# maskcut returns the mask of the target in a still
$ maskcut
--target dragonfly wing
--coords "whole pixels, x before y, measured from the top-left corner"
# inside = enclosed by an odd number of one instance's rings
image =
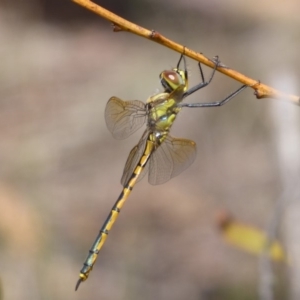
[[[168,135],[164,142],[156,149],[150,158],[149,167],[149,183],[153,185],[163,184],[172,178],[178,175],[192,164],[196,156],[196,143],[188,139],[174,138]]]
[[[145,150],[147,140],[147,136],[146,131],[143,136],[140,140],[139,142],[130,152],[126,162],[121,180],[121,184],[124,186],[129,180],[141,158]],[[139,181],[144,177],[148,170],[148,164],[149,166],[148,162],[145,167],[142,171],[137,180],[137,182]]]
[[[138,100],[124,101],[116,97],[111,97],[108,102],[106,106],[105,113],[105,118],[107,127],[112,134],[116,139],[121,139],[126,138],[137,130],[145,123],[146,117],[146,113],[145,104]]]

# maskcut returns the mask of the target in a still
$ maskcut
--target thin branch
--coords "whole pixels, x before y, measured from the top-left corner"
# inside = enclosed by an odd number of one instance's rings
[[[260,258],[259,265],[259,294],[260,300],[274,300],[275,292],[275,277],[273,268],[271,260],[269,255],[270,247],[276,238],[279,225],[283,212],[286,207],[286,201],[287,197],[286,193],[280,196],[277,201],[273,210],[272,216],[270,221],[268,222],[266,230],[267,238],[267,243],[263,252]]]
[[[171,49],[180,53],[183,53],[187,56],[212,68],[216,67],[213,61],[202,54],[192,50],[165,37],[156,31],[151,31],[128,21],[118,16],[98,5],[88,0],[71,0],[74,2],[97,14],[113,23],[113,29],[115,32],[122,31],[127,31],[151,40]],[[265,98],[276,98],[286,100],[295,104],[300,105],[300,97],[298,96],[286,94],[264,84],[257,80],[252,79],[222,64],[216,69],[220,72],[242,83],[247,85],[255,90],[255,94],[258,99]]]

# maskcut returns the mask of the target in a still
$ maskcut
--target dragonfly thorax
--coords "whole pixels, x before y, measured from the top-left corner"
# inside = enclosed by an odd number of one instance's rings
[[[147,124],[149,129],[154,132],[155,131],[159,131],[164,132],[169,130],[175,120],[177,115],[180,110],[177,106],[176,100],[168,97],[170,95],[167,93],[163,93],[154,96],[149,99],[149,103],[148,120]]]

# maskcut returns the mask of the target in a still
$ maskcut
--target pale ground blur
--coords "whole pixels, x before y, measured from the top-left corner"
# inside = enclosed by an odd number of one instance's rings
[[[216,225],[215,214],[223,208],[244,222],[265,229],[273,210],[274,203],[282,192],[273,110],[276,100],[255,100],[252,89],[248,89],[222,108],[209,109],[184,109],[172,129],[173,136],[190,138],[198,144],[198,156],[193,165],[180,176],[161,186],[150,186],[145,179],[135,187],[104,247],[88,281],[83,283],[75,294],[74,289],[82,264],[99,229],[121,191],[120,178],[128,153],[141,137],[142,129],[126,140],[116,142],[105,127],[104,111],[107,100],[114,95],[126,100],[133,99],[145,100],[159,88],[158,73],[177,64],[179,54],[159,45],[127,33],[113,33],[110,24],[86,11],[86,19],[77,20],[77,14],[69,16],[65,22],[52,20],[48,22],[43,9],[35,5],[10,9],[6,1],[0,8],[0,273],[3,299],[37,300],[42,299],[174,299],[258,299],[258,259],[240,251],[224,243]],[[218,55],[223,63],[251,77],[271,85],[275,82],[287,82],[287,92],[300,95],[300,88],[289,83],[299,83],[300,73],[299,51],[300,41],[299,2],[290,0],[285,2],[263,1],[170,1],[150,1],[144,9],[142,3],[128,2],[127,13],[117,12],[133,21],[150,29],[155,29],[170,38],[210,57]],[[187,99],[188,102],[204,102],[220,100],[241,85],[218,73],[211,85]],[[277,283],[277,298],[286,293],[286,266],[277,265],[282,277]],[[188,59],[192,85],[200,81],[196,62]],[[58,17],[62,12],[59,6],[51,10]],[[210,75],[212,69],[204,68],[206,76]]]

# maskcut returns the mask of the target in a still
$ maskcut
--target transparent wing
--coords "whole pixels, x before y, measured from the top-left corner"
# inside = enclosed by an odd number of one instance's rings
[[[112,134],[116,139],[121,139],[126,138],[140,128],[144,124],[146,119],[146,115],[145,104],[138,100],[124,101],[116,97],[111,97],[108,102],[106,106],[105,113],[105,118],[107,127]]]
[[[148,131],[146,130],[139,142],[130,152],[126,162],[121,180],[121,183],[123,186],[127,183],[134,171],[145,150],[148,133]],[[144,177],[148,170],[148,164],[149,166],[148,162],[137,180],[137,182],[141,180]]]
[[[150,158],[149,165],[149,183],[153,185],[163,184],[172,178],[178,175],[192,164],[196,156],[196,143],[188,139],[174,138],[168,135],[164,142],[155,150]]]

